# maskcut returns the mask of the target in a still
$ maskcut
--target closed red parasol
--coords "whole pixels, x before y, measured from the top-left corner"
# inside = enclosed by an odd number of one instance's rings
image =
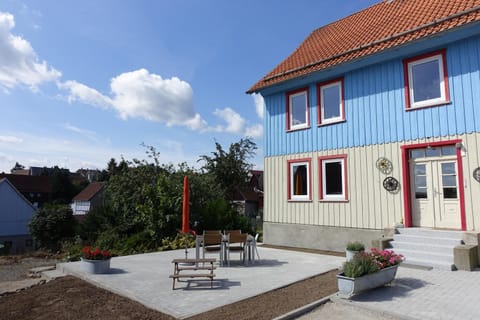
[[[189,181],[187,176],[185,176],[184,179],[183,201],[182,212],[182,233],[186,233],[190,232],[189,221],[190,217],[189,206]]]

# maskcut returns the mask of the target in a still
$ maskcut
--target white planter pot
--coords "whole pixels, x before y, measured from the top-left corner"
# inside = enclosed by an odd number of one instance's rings
[[[350,278],[343,275],[343,273],[337,275],[337,281],[339,290],[339,294],[345,296],[350,296],[357,293],[367,290],[382,286],[389,283],[394,280],[398,268],[398,264],[378,271],[374,273],[366,275],[356,278]]]
[[[110,259],[104,260],[92,260],[81,258],[81,262],[82,270],[85,272],[93,274],[102,274],[109,273],[110,269]]]
[[[360,252],[360,251],[345,250],[346,254],[346,261],[348,261],[352,260],[355,255],[356,254]]]

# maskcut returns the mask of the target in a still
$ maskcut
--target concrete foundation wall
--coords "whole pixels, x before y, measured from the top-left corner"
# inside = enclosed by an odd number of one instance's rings
[[[347,243],[351,241],[359,241],[365,244],[368,250],[372,245],[372,241],[376,239],[381,238],[384,230],[348,228],[321,226],[294,224],[286,224],[263,222],[263,229],[264,232],[263,243],[273,245],[324,250],[340,252],[344,252]]]

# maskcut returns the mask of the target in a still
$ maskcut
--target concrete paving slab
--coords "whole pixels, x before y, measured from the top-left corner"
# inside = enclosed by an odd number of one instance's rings
[[[210,288],[210,281],[197,279],[177,282],[176,289],[172,291],[172,281],[169,277],[173,272],[172,259],[185,257],[184,250],[177,250],[112,258],[111,263],[112,272],[104,275],[87,274],[82,270],[80,262],[62,263],[57,265],[57,269],[65,273],[74,275],[101,287],[141,303],[148,307],[173,316],[182,319],[273,290],[333,269],[339,268],[346,258],[333,256],[269,248],[257,246],[261,259],[247,266],[233,259],[239,259],[239,255],[231,257],[232,261],[230,266],[220,267],[217,262],[213,289]],[[218,254],[209,253],[205,257],[213,257],[218,259]],[[195,249],[190,249],[188,257],[193,257]]]
[[[343,309],[352,316],[357,312],[371,311],[372,319],[411,319],[426,320],[479,319],[478,304],[480,293],[480,271],[445,271],[436,269],[428,270],[413,268],[409,268],[401,266],[398,270],[395,280],[389,285],[356,295],[348,300],[332,299],[336,304],[335,308]],[[298,319],[330,319],[332,315],[329,312],[328,308],[319,308]],[[347,315],[346,319],[350,319]]]

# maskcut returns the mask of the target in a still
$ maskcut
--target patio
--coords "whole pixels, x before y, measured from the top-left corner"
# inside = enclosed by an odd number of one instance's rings
[[[141,303],[148,307],[181,319],[205,312],[221,306],[233,303],[310,277],[339,267],[345,258],[333,256],[276,249],[257,246],[261,259],[247,266],[238,260],[238,256],[232,258],[230,267],[219,267],[218,262],[218,253],[210,253],[205,256],[217,259],[213,289],[210,289],[210,280],[196,279],[178,282],[175,290],[172,290],[172,279],[168,277],[173,273],[173,259],[186,257],[184,250],[178,250],[111,258],[111,273],[102,275],[88,274],[82,271],[80,262],[62,263],[56,267],[65,273],[74,275],[98,286]],[[190,258],[194,257],[195,249],[189,249],[188,254]]]

